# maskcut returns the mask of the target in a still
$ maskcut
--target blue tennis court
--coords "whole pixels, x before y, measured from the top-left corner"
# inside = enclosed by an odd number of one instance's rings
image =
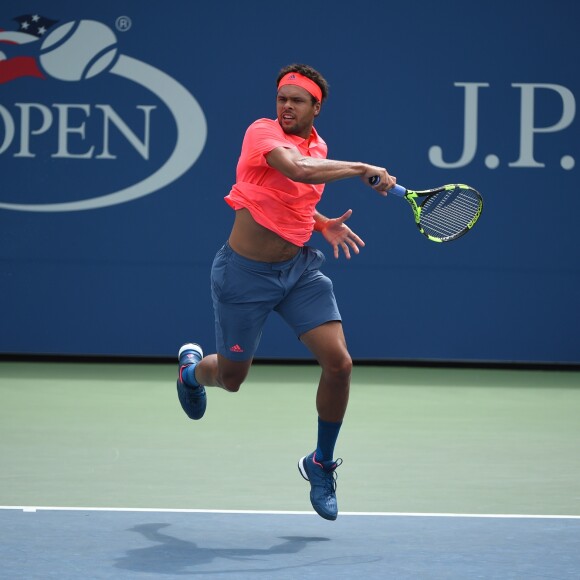
[[[315,515],[271,513],[223,513],[148,511],[39,510],[33,512],[13,509],[0,511],[4,536],[0,550],[4,578],[57,579],[90,578],[176,578],[186,576],[240,579],[256,577],[283,579],[330,577],[334,578],[459,579],[474,578],[497,579],[577,579],[580,568],[580,518],[566,518],[376,515],[344,514],[330,526]]]

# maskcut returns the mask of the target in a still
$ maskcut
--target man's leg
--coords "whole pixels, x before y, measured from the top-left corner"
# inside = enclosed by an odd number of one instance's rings
[[[341,322],[333,321],[324,324],[302,335],[301,339],[317,359],[322,369],[316,400],[316,404],[319,418],[317,448],[315,452],[301,459],[299,463],[300,472],[311,484],[310,500],[316,512],[325,519],[334,520],[338,513],[335,491],[336,487],[334,470],[341,464],[333,459],[334,448],[347,407],[349,395],[352,360],[348,352]]]
[[[204,357],[200,346],[195,344],[183,345],[180,351],[180,360],[183,352],[187,355],[183,361],[186,365],[180,368],[180,380],[190,387],[209,386],[216,386],[231,392],[237,392],[247,376],[253,360],[241,361],[232,361],[219,354],[212,354]]]
[[[321,366],[321,374],[316,399],[316,404],[319,420],[318,430],[317,461],[326,465],[332,464],[334,447],[348,404],[352,366],[352,360],[348,352],[344,335],[342,324],[336,320],[319,326],[301,336],[301,340],[313,354]]]
[[[216,386],[224,389],[230,392],[237,392],[247,376],[252,363],[252,359],[245,361],[232,361],[219,354],[213,354],[205,357],[197,364],[194,371],[196,381],[200,384],[207,386]]]
[[[193,420],[199,420],[204,416],[207,404],[205,386],[218,386],[230,392],[237,392],[247,376],[253,359],[238,362],[229,360],[218,354],[214,354],[204,357],[200,345],[190,343],[182,346],[179,352],[179,372],[177,382],[177,390],[180,403],[185,413]]]
[[[320,365],[322,370],[316,398],[316,405],[319,417],[323,420],[329,422],[341,422],[344,417],[348,403],[352,365],[352,360],[348,351],[341,321],[332,321],[317,327],[302,335],[300,339],[316,358]]]

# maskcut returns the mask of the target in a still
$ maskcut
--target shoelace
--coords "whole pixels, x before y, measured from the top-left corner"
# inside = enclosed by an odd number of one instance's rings
[[[325,472],[329,476],[324,478],[325,487],[335,493],[337,486],[337,481],[338,475],[336,472],[336,470],[343,462],[342,458],[338,458],[334,463],[331,469]]]

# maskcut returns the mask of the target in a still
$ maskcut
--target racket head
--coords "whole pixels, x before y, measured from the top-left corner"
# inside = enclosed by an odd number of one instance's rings
[[[452,241],[466,234],[475,224],[481,215],[483,207],[483,198],[477,190],[465,184],[451,184],[434,189],[422,191],[408,191],[405,197],[413,209],[416,222],[420,232],[433,242],[447,242]],[[419,206],[416,201],[420,198],[424,198]]]

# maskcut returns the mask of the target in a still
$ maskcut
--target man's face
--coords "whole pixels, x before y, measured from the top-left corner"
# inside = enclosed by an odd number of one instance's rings
[[[314,120],[320,110],[320,102],[313,103],[311,94],[301,87],[293,85],[284,85],[278,90],[277,99],[277,119],[285,133],[301,136],[306,139],[310,136]]]

